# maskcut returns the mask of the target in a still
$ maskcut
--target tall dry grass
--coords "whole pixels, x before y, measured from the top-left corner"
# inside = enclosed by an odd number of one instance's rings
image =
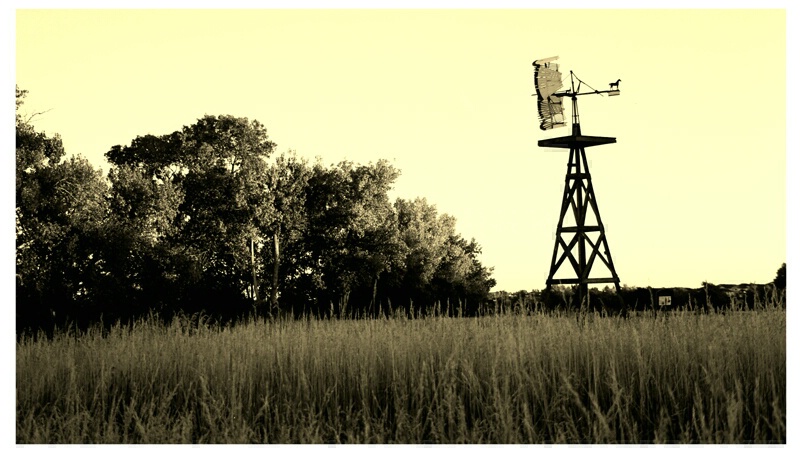
[[[722,314],[678,313],[625,319],[599,316],[511,315],[493,317],[356,320],[253,321],[234,327],[216,327],[184,317],[164,326],[157,318],[114,328],[105,335],[96,330],[81,334],[60,333],[50,340],[21,339],[17,345],[17,443],[690,443],[784,443],[786,438],[786,378],[785,311],[770,309]]]

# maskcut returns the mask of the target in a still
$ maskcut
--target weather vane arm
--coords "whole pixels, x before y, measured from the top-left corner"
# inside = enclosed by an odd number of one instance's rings
[[[613,93],[620,93],[620,90],[597,90],[585,92],[574,92],[567,90],[568,91],[554,93],[553,96],[560,97],[570,97],[577,96],[594,94]]]

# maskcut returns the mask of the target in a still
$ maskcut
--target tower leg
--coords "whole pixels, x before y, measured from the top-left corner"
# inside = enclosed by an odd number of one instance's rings
[[[620,293],[620,283],[612,260],[591,179],[584,147],[575,147],[570,150],[562,202],[548,279],[547,286],[558,284],[577,285],[580,306],[584,306],[588,301],[588,284],[614,283],[617,293]],[[590,277],[591,269],[597,260],[602,262],[608,271],[609,276],[601,277]],[[576,277],[557,278],[556,274],[565,264],[569,263]]]

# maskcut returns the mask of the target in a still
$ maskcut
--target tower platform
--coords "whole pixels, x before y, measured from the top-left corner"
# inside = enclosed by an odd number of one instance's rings
[[[545,147],[575,149],[607,144],[616,143],[616,138],[612,137],[591,136],[583,135],[572,135],[568,136],[559,137],[541,140],[538,141],[538,147]]]

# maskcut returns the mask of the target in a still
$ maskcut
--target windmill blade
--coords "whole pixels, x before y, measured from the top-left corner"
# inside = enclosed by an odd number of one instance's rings
[[[563,87],[562,75],[559,71],[559,65],[553,62],[559,57],[552,57],[533,61],[534,71],[534,81],[536,90],[538,97],[538,111],[540,119],[540,130],[547,130],[559,127],[565,126],[564,111],[562,103],[562,97],[555,96],[553,95]]]
[[[546,98],[558,91],[562,88],[562,75],[559,71],[559,65],[551,62],[559,57],[552,57],[552,58],[541,60],[537,60],[533,63],[534,69],[534,81],[539,98]]]
[[[550,96],[544,99],[539,98],[538,105],[538,110],[540,121],[540,129],[543,131],[565,126],[564,109],[562,102],[562,97]]]

